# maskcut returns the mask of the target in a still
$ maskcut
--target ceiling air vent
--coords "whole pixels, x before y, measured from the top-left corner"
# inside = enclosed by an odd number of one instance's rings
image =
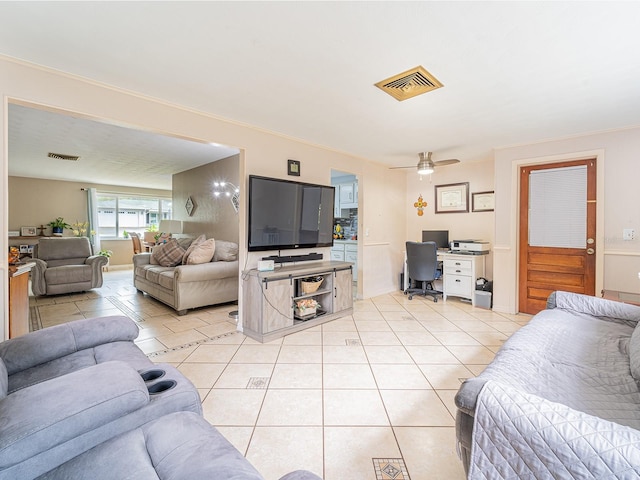
[[[48,155],[49,158],[58,159],[58,160],[77,161],[80,157],[78,156],[68,155],[49,152]]]
[[[444,85],[440,82],[425,69],[421,65],[412,69],[375,84],[379,88],[395,98],[399,101],[402,101],[428,92],[434,90]]]

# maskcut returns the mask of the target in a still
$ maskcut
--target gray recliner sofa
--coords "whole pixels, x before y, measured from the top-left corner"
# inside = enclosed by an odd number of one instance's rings
[[[244,457],[213,427],[202,418],[202,408],[198,392],[188,379],[170,365],[152,363],[133,342],[138,333],[138,327],[128,317],[101,317],[94,319],[80,320],[48,328],[0,343],[0,480],[44,478],[51,479],[191,479],[195,478],[242,479],[262,478]],[[320,480],[316,475],[302,471],[286,475],[282,480]]]
[[[108,261],[107,257],[92,254],[92,247],[87,237],[67,237],[63,238],[41,238],[38,243],[36,256],[32,259],[35,263],[35,267],[31,270],[32,287],[35,296],[61,294],[86,291],[96,288],[101,287],[103,282],[102,267],[106,265]]]
[[[124,479],[147,480],[186,480],[201,479],[224,480],[264,480],[257,470],[213,427],[201,417],[189,412],[178,412],[163,417],[106,442],[41,476],[37,480],[101,480]],[[322,480],[317,475],[307,471],[295,471],[284,476],[280,480]]]
[[[172,366],[153,364],[133,342],[139,332],[135,323],[126,317],[103,317],[95,319],[81,320],[48,328],[0,343],[0,479],[33,478],[107,440],[172,412],[183,411],[202,412],[199,395],[192,383]]]

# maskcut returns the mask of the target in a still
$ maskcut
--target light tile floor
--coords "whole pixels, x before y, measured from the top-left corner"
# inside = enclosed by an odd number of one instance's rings
[[[306,468],[328,480],[400,479],[409,476],[411,480],[464,479],[463,468],[456,454],[454,396],[462,380],[480,373],[508,337],[530,319],[525,315],[505,315],[477,308],[451,297],[446,303],[415,297],[410,301],[401,291],[354,303],[354,314],[263,345],[236,332],[235,321],[228,316],[237,304],[192,310],[184,317],[133,288],[131,270],[105,272],[104,287],[85,294],[30,298],[32,319],[45,327],[75,319],[124,314],[136,321],[141,329],[137,343],[153,361],[175,364],[195,385],[202,396],[204,416],[232,442],[268,480],[275,479],[294,469]]]

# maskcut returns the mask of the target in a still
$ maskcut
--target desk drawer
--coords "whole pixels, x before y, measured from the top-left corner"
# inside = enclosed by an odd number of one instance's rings
[[[457,275],[445,274],[444,280],[445,288],[447,295],[458,296],[463,296],[467,297],[471,295],[472,289],[472,278],[469,276]]]
[[[461,268],[471,270],[472,266],[472,261],[470,260],[454,259],[445,259],[443,263],[445,268],[449,267],[452,268]]]
[[[471,266],[467,267],[458,266],[454,266],[448,265],[445,261],[444,268],[444,273],[452,275],[465,275],[471,277],[472,275],[472,270]]]

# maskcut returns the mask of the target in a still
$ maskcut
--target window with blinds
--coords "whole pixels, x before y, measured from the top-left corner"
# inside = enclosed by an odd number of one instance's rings
[[[577,248],[586,248],[587,186],[587,166],[576,166],[553,169],[531,171],[529,179],[529,245],[541,247]]]

